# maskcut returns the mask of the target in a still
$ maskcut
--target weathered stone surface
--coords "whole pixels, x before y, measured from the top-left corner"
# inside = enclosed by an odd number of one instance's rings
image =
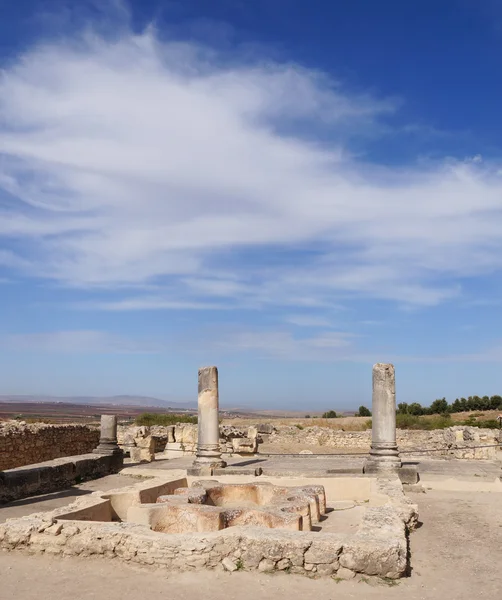
[[[365,467],[365,472],[373,472],[383,469],[395,468],[401,465],[396,440],[396,408],[395,385],[395,370],[392,364],[377,363],[373,367],[372,423],[372,440],[369,459]]]
[[[16,421],[7,421],[0,423],[0,471],[42,462],[65,456],[70,456],[89,453],[95,448],[99,441],[99,428],[83,425],[55,425],[38,423],[34,425]]]
[[[123,466],[122,454],[116,455],[99,455],[91,454],[56,459],[37,464],[4,471],[0,475],[0,503],[8,502],[33,495],[66,489],[78,481],[118,472]]]
[[[493,460],[499,458],[500,450],[495,446],[502,442],[502,430],[460,426],[454,426],[446,429],[429,431],[415,430],[396,430],[397,443],[399,451],[404,453],[402,458],[416,457],[423,458],[424,454],[418,451],[425,449],[433,451],[432,457],[448,456],[453,458],[481,460]],[[308,446],[322,446],[354,451],[369,451],[371,443],[371,430],[354,432],[349,432],[316,426],[306,427],[301,430],[293,426],[277,426],[268,441],[270,444]],[[483,448],[476,448],[472,446],[488,446]]]
[[[336,572],[337,570],[338,562],[335,566],[335,564],[321,564],[317,565],[316,571],[318,575],[323,576],[329,576]]]
[[[407,546],[405,538],[392,538],[382,539],[376,536],[356,535],[346,542],[339,560],[341,566],[356,572],[395,579],[405,575],[407,564]]]
[[[256,452],[257,448],[256,438],[252,439],[248,438],[234,438],[232,441],[233,452],[241,454],[253,454]]]
[[[275,563],[272,561],[268,559],[264,559],[259,562],[258,569],[261,572],[269,572],[273,571],[275,567]]]
[[[337,572],[337,578],[345,580],[349,580],[354,578],[356,574],[355,572],[350,569],[348,569],[344,567],[340,567]]]
[[[341,552],[343,545],[343,539],[335,537],[333,540],[327,540],[323,539],[318,541],[314,541],[305,554],[304,559],[306,563],[323,564],[330,564],[334,563],[338,564],[338,558]]]
[[[233,572],[237,570],[237,564],[231,559],[227,557],[222,560],[222,565],[226,571]]]
[[[340,577],[349,577],[354,572],[393,578],[404,575],[407,564],[407,547],[405,519],[413,521],[414,507],[404,496],[399,478],[376,482],[378,495],[385,504],[366,508],[360,527],[354,535],[238,526],[206,533],[160,533],[148,524],[142,522],[112,522],[112,501],[117,518],[125,518],[123,514],[136,511],[143,506],[147,512],[163,505],[150,503],[167,494],[171,494],[181,486],[184,480],[152,480],[103,494],[99,492],[77,499],[72,505],[36,515],[12,520],[0,526],[0,548],[7,550],[24,549],[30,552],[69,556],[93,556],[114,557],[144,565],[156,565],[171,571],[205,568],[227,568],[232,571],[242,567],[264,571],[279,570],[308,575],[329,576],[338,572]],[[211,506],[193,505],[204,510]],[[176,494],[177,499],[183,499],[183,494]]]

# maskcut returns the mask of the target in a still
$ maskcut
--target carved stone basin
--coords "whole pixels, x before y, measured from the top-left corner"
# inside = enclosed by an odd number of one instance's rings
[[[173,494],[159,496],[155,504],[143,504],[130,507],[127,514],[127,521],[149,525],[152,530],[168,533],[205,532],[222,530],[228,527],[248,525],[304,531],[310,531],[313,523],[317,523],[326,511],[325,487],[313,485],[294,487],[277,486],[267,482],[235,484],[223,484],[213,480],[209,481],[194,481],[191,487],[184,487],[176,489]]]

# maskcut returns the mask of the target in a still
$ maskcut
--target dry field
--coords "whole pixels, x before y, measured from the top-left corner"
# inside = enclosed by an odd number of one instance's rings
[[[274,425],[284,425],[306,427],[325,427],[337,430],[352,431],[361,431],[368,428],[369,417],[342,417],[333,419],[315,418],[294,418],[268,417],[264,418],[250,417],[244,418],[235,418],[223,419],[223,424],[228,425],[243,426],[250,425],[254,423],[270,423]]]
[[[304,427],[325,427],[337,430],[350,431],[362,431],[371,427],[369,417],[341,417],[332,419],[316,418],[273,417],[271,416],[264,417],[250,416],[251,417],[223,418],[223,424],[240,426],[244,426],[259,422],[266,423],[271,423],[275,425],[284,425]],[[451,417],[452,425],[458,424],[473,416],[477,420],[495,420],[500,415],[500,411],[477,411],[471,412],[452,413]],[[425,415],[419,418],[425,421],[437,418],[437,415]]]

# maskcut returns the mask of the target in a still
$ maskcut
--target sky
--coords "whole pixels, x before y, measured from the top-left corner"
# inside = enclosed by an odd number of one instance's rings
[[[497,0],[400,1],[342,0],[130,0],[0,0],[0,394],[91,395],[137,394],[184,402],[196,400],[198,367],[214,364],[220,368],[220,405],[297,410],[350,409],[371,403],[371,366],[378,361],[396,364],[397,401],[429,403],[438,397],[502,394],[502,122],[499,103],[502,96],[502,4]]]

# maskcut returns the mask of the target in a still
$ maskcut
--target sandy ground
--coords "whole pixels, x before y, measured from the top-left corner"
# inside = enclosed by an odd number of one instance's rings
[[[168,598],[172,600],[212,600],[235,597],[244,600],[285,600],[294,597],[333,599],[366,598],[390,599],[404,598],[408,600],[433,599],[471,600],[485,597],[498,598],[502,590],[502,496],[496,493],[430,491],[426,494],[414,494],[413,499],[418,502],[423,526],[413,533],[411,539],[413,573],[409,578],[393,583],[370,581],[337,582],[331,579],[311,580],[307,578],[283,573],[274,575],[240,572],[230,574],[222,572],[199,572],[169,575],[161,571],[134,567],[114,560],[41,557],[12,553],[0,553],[0,569],[1,575],[0,598],[15,598],[21,600],[44,600],[72,597],[82,600],[124,600],[142,598]]]

